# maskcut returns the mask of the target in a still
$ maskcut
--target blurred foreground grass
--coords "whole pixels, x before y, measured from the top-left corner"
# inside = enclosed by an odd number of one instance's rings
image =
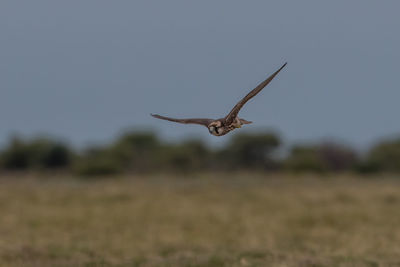
[[[125,177],[96,181],[86,181],[68,177],[60,178],[49,177],[45,178],[7,177],[0,179],[0,266],[400,266],[400,179],[393,177],[364,179],[353,177],[311,177],[269,176],[237,174],[223,177],[201,175],[190,177]]]

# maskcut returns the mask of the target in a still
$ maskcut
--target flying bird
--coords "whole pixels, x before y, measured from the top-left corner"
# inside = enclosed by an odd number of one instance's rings
[[[242,125],[252,123],[252,122],[238,117],[238,114],[241,109],[248,101],[259,93],[265,86],[269,84],[278,73],[285,67],[287,63],[285,63],[275,72],[251,91],[242,99],[236,104],[226,117],[218,119],[198,118],[194,118],[180,119],[167,117],[156,114],[150,114],[155,118],[179,123],[188,124],[197,124],[202,125],[207,127],[210,133],[215,136],[222,136],[237,128],[241,128]]]

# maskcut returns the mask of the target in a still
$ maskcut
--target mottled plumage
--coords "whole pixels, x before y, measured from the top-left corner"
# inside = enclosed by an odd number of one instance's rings
[[[286,63],[264,81],[251,91],[241,100],[237,103],[226,117],[218,119],[196,118],[179,119],[167,117],[155,114],[150,114],[154,117],[159,119],[166,120],[179,123],[188,124],[197,124],[205,126],[208,128],[210,133],[216,136],[220,136],[224,135],[233,130],[240,127],[245,124],[249,124],[253,122],[242,119],[237,116],[242,107],[252,98],[258,94],[265,86],[269,84],[276,75],[285,67],[287,63]]]

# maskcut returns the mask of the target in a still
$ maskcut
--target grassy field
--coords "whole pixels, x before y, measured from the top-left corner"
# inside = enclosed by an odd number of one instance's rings
[[[0,178],[0,266],[400,266],[400,177],[374,177],[367,179],[352,177],[313,177],[267,176],[244,174],[223,177],[200,175],[192,177],[119,177],[115,179],[88,181],[67,177],[4,177]]]

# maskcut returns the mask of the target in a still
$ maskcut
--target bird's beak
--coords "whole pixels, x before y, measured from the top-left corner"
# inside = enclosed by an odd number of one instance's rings
[[[241,128],[243,126],[239,125],[235,128]]]

